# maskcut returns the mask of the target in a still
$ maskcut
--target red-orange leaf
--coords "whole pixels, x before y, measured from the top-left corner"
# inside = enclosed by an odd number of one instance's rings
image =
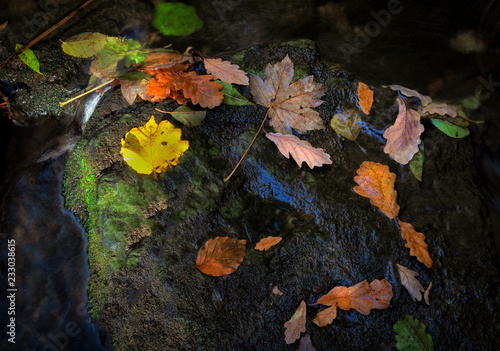
[[[220,79],[220,80],[229,84],[235,83],[241,85],[249,85],[249,80],[244,71],[240,70],[238,65],[233,64],[229,61],[224,61],[220,58],[216,59],[210,59],[206,58],[204,62],[205,67],[208,73],[213,75],[216,79]]]
[[[314,167],[320,167],[324,164],[332,164],[330,157],[323,149],[314,147],[307,141],[299,139],[297,136],[289,134],[284,135],[281,133],[266,133],[266,137],[276,144],[281,154],[288,158],[291,154],[299,167],[301,167],[304,161],[311,169]]]
[[[196,267],[201,271],[206,274],[214,276],[224,276],[234,272],[239,266],[243,260],[245,255],[245,248],[246,240],[240,240],[228,237],[216,237],[216,238],[208,240],[199,250],[196,262]]]
[[[282,240],[282,237],[277,237],[269,236],[269,237],[261,239],[256,245],[255,248],[255,250],[261,251],[265,251],[267,250],[278,243]]]
[[[407,241],[406,247],[410,249],[410,256],[416,256],[419,261],[423,263],[429,268],[431,268],[433,262],[429,254],[428,249],[428,245],[424,242],[425,235],[421,233],[416,231],[414,227],[409,223],[404,222],[399,219],[399,225],[401,229],[401,234],[403,239]]]
[[[395,174],[391,173],[388,166],[373,162],[368,161],[364,161],[357,171],[358,176],[354,177],[354,180],[360,185],[353,188],[355,192],[362,196],[370,198],[372,204],[385,214],[392,219],[397,217],[400,208],[396,201],[397,194],[394,188],[395,178],[396,178]]]
[[[421,143],[420,136],[424,130],[424,126],[420,123],[420,114],[416,111],[408,107],[402,98],[398,97],[397,101],[399,105],[399,112],[394,124],[385,131],[383,135],[387,140],[387,142],[384,148],[384,152],[388,154],[396,161],[401,164],[407,164],[419,150],[418,145]]]
[[[284,325],[286,329],[285,332],[285,341],[288,345],[294,342],[300,337],[301,332],[306,332],[306,304],[304,300],[302,300],[301,304],[289,321],[287,321]]]
[[[365,84],[361,82],[359,82],[358,87],[358,102],[361,109],[364,113],[368,115],[370,111],[371,107],[373,103],[373,98],[374,92]]]
[[[390,307],[390,302],[393,296],[392,285],[384,279],[382,280],[375,280],[370,284],[365,280],[351,287],[345,287],[341,286],[333,288],[330,292],[320,298],[316,303],[332,307],[318,313],[313,322],[322,327],[331,323],[336,317],[338,307],[344,310],[354,309],[363,314],[368,315],[372,309],[384,309]]]

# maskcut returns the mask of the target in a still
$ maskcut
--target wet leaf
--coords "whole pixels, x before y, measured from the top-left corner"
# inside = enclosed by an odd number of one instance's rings
[[[373,103],[373,98],[374,92],[365,84],[361,82],[359,82],[358,87],[358,102],[359,106],[363,112],[367,115],[369,115],[371,107]]]
[[[145,59],[141,63],[140,67],[144,70],[152,70],[165,69],[173,66],[180,63],[194,63],[193,55],[189,53],[190,47],[184,53],[180,53],[176,51],[167,49],[156,49],[149,51],[145,50]]]
[[[36,56],[32,50],[30,49],[26,49],[25,51],[18,55],[19,59],[35,72],[41,75],[43,75],[40,71],[40,67],[39,62]],[[17,51],[22,49],[24,46],[20,44],[16,44],[15,50]]]
[[[335,114],[332,118],[330,124],[333,129],[339,134],[347,139],[355,141],[358,136],[361,129],[361,125],[360,123],[361,119],[358,111],[354,110],[347,110],[340,113]]]
[[[410,256],[415,256],[419,261],[423,263],[429,268],[431,268],[433,262],[429,254],[428,249],[428,245],[424,242],[425,235],[421,233],[416,231],[414,227],[409,223],[398,220],[401,231],[402,238],[406,241],[405,247],[410,248]]]
[[[239,66],[228,61],[224,61],[219,58],[215,59],[211,59],[207,58],[204,62],[205,67],[208,73],[213,75],[215,78],[227,83],[230,84],[249,85],[249,80],[244,71],[239,69]]]
[[[273,294],[277,296],[282,296],[283,294],[284,293],[280,291],[278,287],[279,286],[274,286],[272,290]]]
[[[406,315],[404,319],[396,322],[393,328],[396,333],[397,349],[407,351],[433,351],[434,349],[431,335],[426,333],[426,329],[425,325],[420,323],[410,315]]]
[[[178,36],[183,35],[188,35],[203,27],[203,23],[197,15],[194,7],[178,2],[173,2],[169,3],[165,2],[160,2],[154,10],[152,23],[154,27],[164,35],[174,35]]]
[[[306,304],[304,300],[302,300],[299,307],[293,315],[290,320],[285,323],[284,326],[286,328],[285,333],[285,341],[288,345],[294,342],[300,337],[301,332],[306,332]]]
[[[402,86],[398,85],[390,85],[389,87],[393,90],[398,91],[403,95],[407,97],[417,97],[421,102],[422,106],[426,106],[430,103],[431,103],[432,99],[428,96],[423,95],[414,90],[406,88]]]
[[[393,296],[392,287],[384,278],[383,280],[375,280],[370,284],[365,280],[353,286],[349,287],[339,286],[334,288],[329,292],[318,300],[316,304],[331,306],[325,310],[319,312],[313,322],[321,327],[328,325],[336,318],[337,312],[337,307],[346,310],[354,309],[363,314],[368,315],[372,309],[384,309],[390,307],[390,302]]]
[[[438,119],[431,119],[431,122],[440,130],[447,135],[453,138],[462,138],[468,136],[470,132],[468,128],[458,126],[448,122]]]
[[[8,21],[6,21],[1,24],[0,25],[0,31],[1,31],[6,28],[7,24],[8,26]]]
[[[120,81],[121,89],[122,94],[126,101],[131,105],[133,104],[137,96],[141,96],[144,100],[145,95],[146,87],[149,81],[150,80],[142,79],[140,80],[136,80],[132,81],[126,80]]]
[[[255,101],[262,106],[269,107],[270,124],[278,133],[291,134],[293,128],[303,133],[315,129],[323,129],[324,126],[318,112],[312,109],[323,103],[319,98],[326,92],[327,88],[323,85],[313,81],[313,76],[309,76],[301,79],[290,85],[292,79],[294,74],[293,64],[288,55],[282,61],[275,64],[274,67],[269,64],[265,69],[263,79],[255,75],[251,75],[250,88]]]
[[[432,282],[430,282],[427,288],[424,293],[424,300],[428,306],[429,304],[430,306],[429,297],[430,290],[432,286]]]
[[[273,246],[279,243],[282,239],[282,237],[276,237],[270,236],[260,240],[256,245],[255,248],[255,250],[262,251],[266,251]]]
[[[323,149],[313,147],[309,142],[300,139],[294,135],[284,135],[281,133],[266,133],[266,137],[272,141],[277,145],[280,152],[287,158],[292,155],[298,166],[301,167],[303,162],[306,162],[311,169],[314,167],[320,167],[324,164],[332,164],[330,157]]]
[[[402,265],[396,264],[400,275],[401,283],[407,290],[411,296],[413,301],[421,301],[422,297],[422,292],[424,292],[424,289],[420,282],[415,277],[419,275],[417,272],[413,271]]]
[[[143,174],[151,174],[153,171],[157,173],[164,172],[170,167],[178,164],[179,159],[188,148],[190,144],[185,140],[181,140],[181,130],[174,127],[169,121],[162,121],[158,125],[155,120],[153,115],[150,120],[144,125],[130,130],[122,141],[121,153],[126,163],[137,172]]]
[[[410,169],[414,176],[420,181],[422,181],[423,168],[424,154],[424,144],[422,143],[420,144],[419,145],[419,150],[413,157],[410,161],[409,164]]]
[[[250,105],[254,105],[253,103],[248,100],[242,95],[239,93],[237,89],[230,84],[227,83],[222,81],[216,81],[223,85],[222,94],[223,92],[224,96],[222,103],[229,105],[238,106]]]
[[[399,105],[399,112],[394,125],[393,125],[386,130],[383,135],[387,140],[384,152],[388,154],[396,161],[401,164],[406,164],[410,161],[414,154],[418,152],[418,145],[421,143],[420,136],[424,129],[424,128],[420,121],[420,116],[418,112],[408,107],[402,98],[398,97],[397,101]]]
[[[309,334],[306,334],[301,337],[299,344],[299,349],[298,347],[297,351],[317,351],[315,347],[312,344],[311,339]]]
[[[166,111],[155,109],[160,112],[170,114],[178,121],[187,126],[191,126],[192,127],[200,125],[203,121],[206,115],[206,111],[195,111],[190,108],[186,106],[181,106],[173,111]]]
[[[449,105],[445,103],[431,103],[425,107],[422,108],[422,112],[432,114],[447,115],[451,117],[456,117],[457,115],[457,110],[456,106]]]
[[[396,175],[390,172],[388,166],[365,160],[357,171],[358,176],[354,177],[354,180],[360,185],[353,188],[355,192],[362,196],[370,198],[371,203],[391,219],[397,217],[400,208],[397,202],[397,194],[394,188]]]
[[[62,41],[62,49],[65,53],[75,57],[86,58],[94,56],[105,47],[108,42],[108,36],[97,32],[84,32],[66,39],[66,41]]]
[[[108,42],[104,48],[98,52],[95,59],[91,62],[90,70],[92,74],[99,78],[108,77],[115,77],[127,68],[134,64],[140,63],[145,59],[145,55],[141,50],[141,44],[137,41],[130,39],[122,39],[114,37],[108,37]]]
[[[202,272],[208,275],[217,276],[225,276],[234,272],[243,261],[245,254],[245,247],[246,241],[228,237],[216,237],[207,241],[199,250],[196,262],[196,267]]]

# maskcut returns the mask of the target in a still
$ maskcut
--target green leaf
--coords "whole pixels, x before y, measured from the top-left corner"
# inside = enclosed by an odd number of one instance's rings
[[[195,111],[190,108],[186,106],[180,106],[172,112],[157,110],[164,113],[172,114],[173,118],[185,125],[194,127],[200,125],[204,119],[206,115],[206,111]]]
[[[224,95],[224,99],[223,99],[222,103],[229,105],[235,106],[254,105],[253,103],[248,100],[236,90],[236,88],[230,84],[227,83],[219,80],[215,81],[223,85],[223,89],[221,90]]]
[[[355,141],[361,129],[360,119],[361,120],[359,112],[356,110],[347,110],[340,113],[335,114],[332,118],[330,124],[333,129],[340,135],[350,140]]]
[[[431,119],[431,121],[436,127],[447,135],[453,138],[462,138],[468,135],[469,135],[470,132],[468,128],[461,127],[445,121],[437,119]]]
[[[417,319],[413,319],[411,315],[406,315],[404,319],[395,323],[393,328],[396,333],[397,349],[407,351],[432,351],[434,350],[432,338],[425,330],[426,329],[425,325],[420,323]]]
[[[410,170],[419,181],[422,181],[423,166],[424,156],[424,147],[423,143],[419,143],[419,150],[413,157],[410,161],[409,164]]]
[[[40,67],[39,62],[36,56],[30,48],[19,54],[19,59],[29,67],[37,73],[43,75],[40,71]],[[24,46],[20,44],[16,44],[15,50],[17,51],[22,49]]]
[[[130,39],[126,39],[122,40],[114,37],[109,37],[106,46],[100,51],[98,53],[90,68],[91,72],[100,78],[105,77],[115,77],[121,70],[134,64],[140,63],[144,60],[145,56],[141,49],[141,44],[137,41]]]
[[[108,36],[97,32],[85,32],[69,38],[65,41],[62,42],[62,49],[65,53],[75,57],[86,58],[94,56],[105,47],[108,41]]]
[[[189,35],[202,27],[203,23],[197,15],[194,7],[178,2],[173,2],[169,3],[159,3],[154,10],[152,25],[164,35]]]

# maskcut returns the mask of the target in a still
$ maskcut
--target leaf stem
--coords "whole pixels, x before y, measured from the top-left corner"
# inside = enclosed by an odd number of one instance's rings
[[[63,106],[68,103],[73,101],[86,95],[100,88],[113,82],[115,80],[113,79],[96,87],[79,95],[68,100],[64,102],[61,102],[60,105]]]
[[[270,107],[269,107],[259,128],[246,150],[233,170],[230,174],[229,176],[224,179],[224,182],[227,182],[235,172],[248,152],[252,146],[263,127],[269,113],[269,112],[273,106],[272,106]]]

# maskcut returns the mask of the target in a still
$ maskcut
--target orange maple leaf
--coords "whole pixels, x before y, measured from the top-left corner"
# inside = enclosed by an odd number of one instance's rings
[[[269,249],[271,247],[279,243],[282,239],[282,237],[277,237],[269,236],[269,237],[261,239],[256,245],[255,248],[255,250],[261,251],[265,251]]]
[[[374,92],[365,84],[361,82],[359,82],[357,96],[358,94],[358,102],[361,109],[365,114],[369,115],[370,110],[373,103],[373,98]]]
[[[201,271],[206,274],[214,276],[224,276],[234,272],[243,261],[245,254],[245,248],[246,240],[240,240],[228,237],[217,237],[213,239],[209,239],[199,250],[196,262],[196,267]]]
[[[300,337],[301,332],[306,332],[306,304],[304,300],[302,300],[299,307],[289,321],[287,321],[284,325],[286,329],[285,332],[285,341],[288,345],[294,342]]]
[[[353,188],[355,192],[362,196],[370,198],[372,204],[385,214],[391,219],[394,219],[398,215],[400,207],[397,203],[397,194],[394,187],[396,175],[390,171],[388,166],[365,160],[357,171],[358,176],[354,177],[354,180],[360,185]]]
[[[328,325],[336,318],[337,312],[337,306],[344,310],[354,309],[363,314],[368,315],[372,309],[384,309],[390,307],[390,302],[393,296],[392,285],[384,279],[382,280],[375,280],[370,284],[365,280],[353,286],[349,287],[340,286],[334,288],[329,292],[318,300],[316,304],[326,305],[330,307],[318,313],[313,322],[321,327]]]
[[[208,73],[213,75],[216,79],[220,79],[220,80],[229,84],[235,83],[241,85],[249,85],[249,80],[244,71],[240,70],[238,65],[233,64],[229,61],[224,61],[220,58],[216,59],[211,59],[205,58],[204,63],[205,67]]]
[[[313,76],[308,76],[297,81],[290,85],[292,79],[294,74],[293,64],[288,55],[282,61],[275,64],[274,67],[269,64],[265,69],[263,79],[255,75],[251,76],[250,88],[255,101],[262,106],[269,107],[270,124],[274,127],[277,132],[285,134],[291,134],[292,128],[304,133],[309,130],[324,128],[324,124],[317,111],[311,109],[323,103],[319,98],[328,90],[323,84],[313,82]]]
[[[428,249],[428,245],[424,242],[425,235],[421,233],[416,231],[414,227],[409,223],[398,220],[399,225],[401,229],[402,238],[406,241],[405,247],[410,248],[410,256],[416,256],[419,261],[423,263],[429,268],[431,268],[433,262],[429,254]]]
[[[399,111],[395,123],[384,132],[383,137],[388,140],[384,148],[384,152],[390,155],[394,160],[403,165],[408,163],[419,150],[418,145],[421,143],[420,136],[424,130],[424,126],[420,123],[420,114],[416,111],[408,107],[405,100],[398,96],[397,101],[399,105]]]
[[[324,164],[332,164],[330,157],[323,149],[313,147],[309,142],[300,139],[294,135],[288,134],[284,135],[281,133],[266,133],[266,137],[272,141],[277,145],[280,152],[287,158],[292,155],[298,166],[301,167],[303,162],[306,162],[311,169],[316,166],[320,167]]]

